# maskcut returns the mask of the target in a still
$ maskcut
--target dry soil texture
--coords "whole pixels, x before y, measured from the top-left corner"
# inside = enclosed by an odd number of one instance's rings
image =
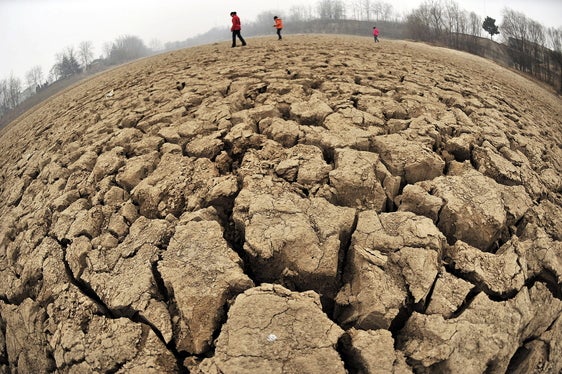
[[[562,107],[560,99],[528,80],[481,58],[420,44],[385,41],[376,45],[368,38],[325,36],[288,36],[280,43],[274,37],[250,40],[248,47],[231,49],[226,43],[182,50],[123,66],[62,93],[4,129],[0,139],[0,372],[39,373],[135,372],[252,373],[326,373],[429,372],[478,373],[530,372],[559,373],[562,368],[562,206]]]

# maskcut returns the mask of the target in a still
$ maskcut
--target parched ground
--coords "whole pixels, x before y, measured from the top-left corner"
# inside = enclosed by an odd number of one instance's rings
[[[536,84],[486,60],[463,53],[408,42],[385,41],[375,45],[370,38],[323,36],[288,36],[280,43],[273,37],[249,40],[249,47],[232,49],[224,43],[172,52],[127,65],[90,80],[54,98],[1,131],[0,149],[0,373],[175,372],[212,373],[441,373],[559,373],[562,368],[562,101]]]

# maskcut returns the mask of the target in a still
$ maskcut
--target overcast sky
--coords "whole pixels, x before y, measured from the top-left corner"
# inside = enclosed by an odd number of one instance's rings
[[[109,0],[0,0],[0,79],[8,78],[12,74],[22,80],[22,84],[26,87],[25,74],[35,65],[41,66],[45,79],[55,60],[55,55],[69,47],[77,48],[81,41],[92,41],[96,58],[102,55],[104,43],[111,42],[120,36],[127,35],[139,36],[148,46],[155,39],[163,43],[184,40],[218,26],[225,26],[225,38],[229,38],[230,11],[236,10],[244,23],[252,20],[262,11],[277,10],[282,17],[294,5],[315,5],[319,0]],[[506,7],[521,12],[548,27],[562,27],[562,0],[456,0],[462,9],[475,12],[482,17],[489,16],[501,23],[501,11]],[[421,4],[423,0],[387,0],[399,14],[405,14]]]

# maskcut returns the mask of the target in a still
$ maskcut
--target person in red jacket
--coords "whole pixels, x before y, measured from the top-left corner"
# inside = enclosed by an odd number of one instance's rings
[[[236,47],[236,37],[238,37],[242,43],[242,46],[246,46],[246,42],[245,41],[241,35],[241,23],[240,19],[235,11],[234,11],[229,14],[232,18],[232,25],[231,29],[232,33],[232,48]]]
[[[276,16],[273,17],[275,24],[272,26],[276,28],[278,37],[278,41],[282,39],[281,32],[283,28],[283,24],[282,19]]]
[[[375,27],[377,26],[373,27],[373,32],[374,40],[375,42],[379,42],[378,38],[379,34],[379,31],[377,27]]]

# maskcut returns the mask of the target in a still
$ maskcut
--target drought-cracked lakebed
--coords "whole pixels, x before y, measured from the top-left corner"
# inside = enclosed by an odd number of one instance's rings
[[[90,79],[45,102],[2,130],[0,166],[0,372],[149,372],[253,373],[493,372],[559,372],[562,368],[562,227],[560,223],[562,179],[562,107],[560,98],[521,76],[476,56],[415,43],[389,40],[375,45],[370,38],[294,35],[280,42],[267,38],[249,40],[249,47],[231,49],[224,43],[177,51],[132,63]]]

